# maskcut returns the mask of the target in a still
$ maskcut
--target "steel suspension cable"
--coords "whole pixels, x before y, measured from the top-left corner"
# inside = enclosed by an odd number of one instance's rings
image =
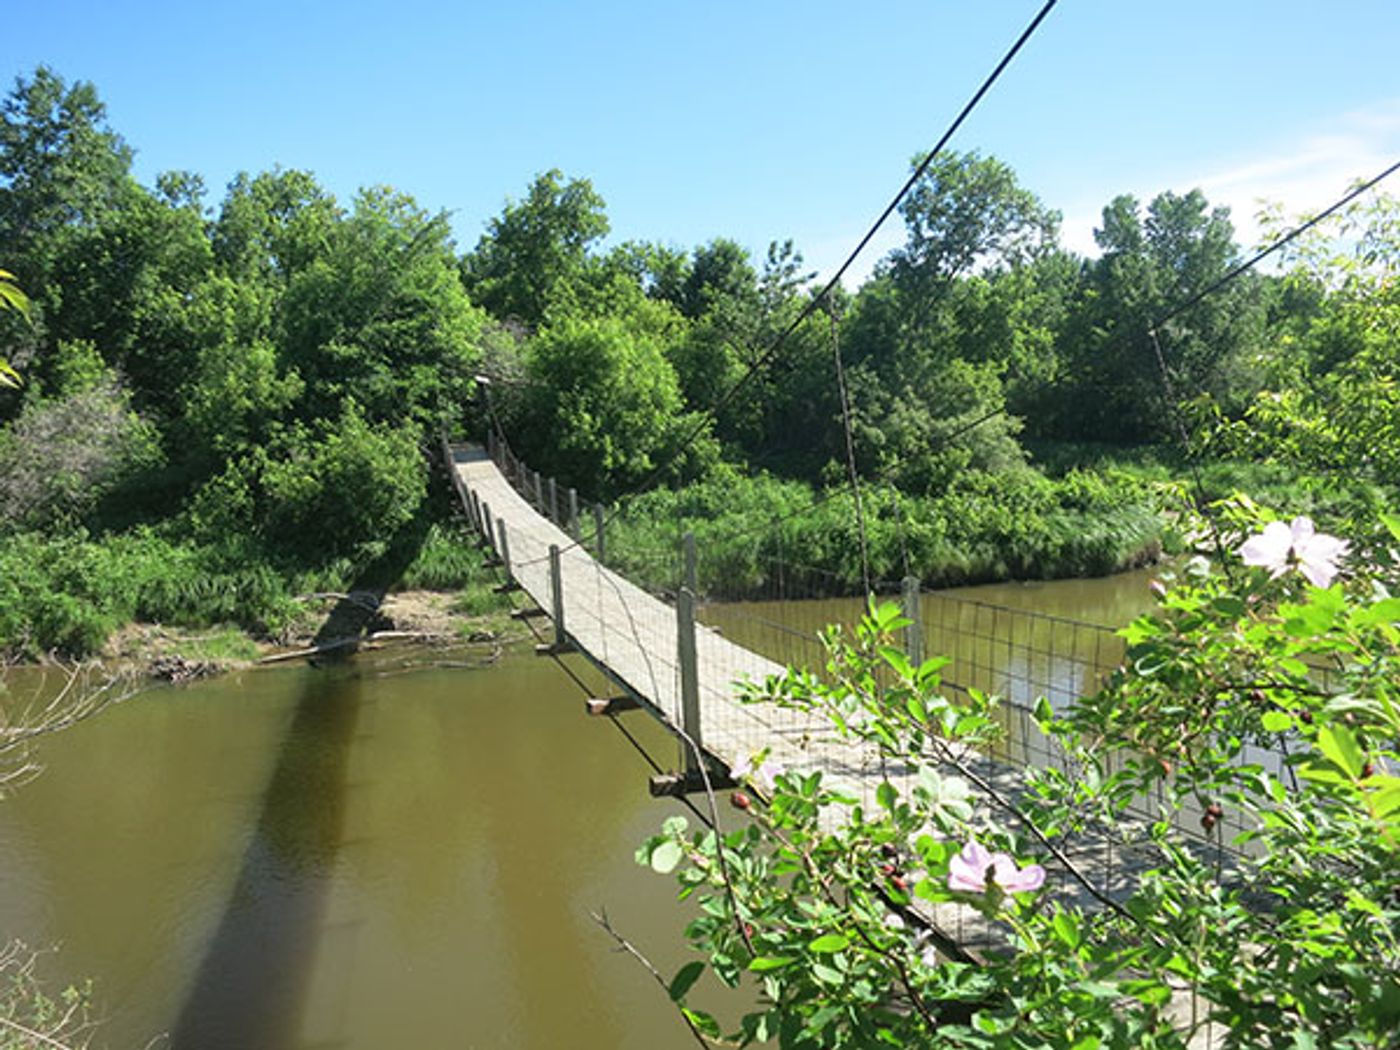
[[[630,490],[634,492],[649,489],[703,433],[720,411],[729,405],[775,358],[792,334],[819,309],[911,189],[927,172],[932,164],[1056,5],[1059,0],[1047,0],[1036,14],[908,178],[826,284],[807,302],[796,318],[783,328],[774,340],[714,404],[700,414],[703,418],[693,425],[674,449],[659,460],[655,468]]]

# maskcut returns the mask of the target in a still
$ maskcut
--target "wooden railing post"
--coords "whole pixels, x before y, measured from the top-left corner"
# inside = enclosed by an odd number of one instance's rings
[[[595,530],[596,559],[600,565],[606,565],[605,515],[603,505],[594,503],[593,511]]]
[[[571,487],[567,490],[568,500],[568,531],[574,541],[578,542],[580,538],[580,527],[578,519],[578,496],[575,488]]]
[[[683,575],[682,586],[690,590],[692,595],[698,594],[697,548],[694,534],[688,531],[682,536],[683,556]]]
[[[489,502],[482,501],[482,514],[484,526],[484,534],[489,548],[494,551],[496,547],[494,524],[494,519],[491,513]]]
[[[548,480],[547,490],[548,492],[548,516],[552,524],[559,524],[559,518],[558,486],[555,478],[551,476]]]
[[[505,519],[498,517],[496,533],[499,550],[500,559],[508,580],[512,575],[512,571]]]
[[[566,646],[566,630],[563,593],[561,558],[559,546],[551,544],[549,549],[552,613],[555,636],[555,647],[561,649]]]
[[[912,622],[905,628],[905,643],[906,653],[910,661],[916,668],[923,663],[923,634],[920,595],[920,582],[916,577],[906,576],[902,582],[902,601],[904,617]]]
[[[469,498],[470,519],[473,526],[479,533],[483,531],[482,526],[479,498],[476,492],[473,490],[469,492]]]
[[[543,495],[543,484],[541,476],[538,471],[533,471],[533,482],[534,502],[537,509],[543,512],[545,506]]]
[[[693,592],[683,586],[677,594],[677,619],[678,631],[677,654],[680,673],[682,729],[689,739],[681,742],[686,773],[699,773],[699,752],[703,746],[701,729],[695,620],[695,601]]]
[[[496,435],[494,429],[488,428],[487,441],[489,459],[496,462],[498,458],[498,444]]]

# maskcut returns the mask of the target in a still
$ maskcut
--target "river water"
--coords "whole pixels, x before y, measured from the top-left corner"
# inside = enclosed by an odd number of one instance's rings
[[[55,984],[92,979],[100,1022],[93,1046],[265,1050],[320,1047],[655,1048],[691,1045],[663,991],[598,929],[589,912],[603,910],[669,977],[687,957],[681,937],[687,910],[675,902],[674,881],[635,866],[633,849],[679,806],[647,798],[645,762],[608,721],[584,716],[579,688],[549,662],[523,650],[473,670],[439,653],[364,656],[325,667],[249,671],[182,688],[156,688],[44,741],[44,774],[0,804],[0,937],[58,949],[41,956],[40,971]],[[966,589],[974,605],[1032,607],[1107,623],[1123,623],[1147,604],[1145,574],[1102,580]],[[625,716],[645,749],[669,768],[676,746],[646,715]],[[798,619],[850,618],[852,606],[814,602]],[[738,614],[766,620],[775,610],[748,608]]]

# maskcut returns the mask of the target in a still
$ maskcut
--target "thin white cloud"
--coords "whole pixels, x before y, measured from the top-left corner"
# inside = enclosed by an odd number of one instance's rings
[[[1133,192],[1144,202],[1167,185],[1181,193],[1199,187],[1214,205],[1229,206],[1238,242],[1246,251],[1259,245],[1264,235],[1256,217],[1265,203],[1281,205],[1286,216],[1315,212],[1331,204],[1357,180],[1372,177],[1400,157],[1400,99],[1392,99],[1340,116],[1333,127],[1306,132],[1291,141],[1275,139],[1251,155],[1245,154],[1173,173],[1154,187],[1142,187]],[[1069,248],[1087,255],[1099,254],[1092,235],[1102,216],[1086,210],[1066,213],[1062,241]],[[1400,192],[1399,184],[1389,187],[1392,192]]]

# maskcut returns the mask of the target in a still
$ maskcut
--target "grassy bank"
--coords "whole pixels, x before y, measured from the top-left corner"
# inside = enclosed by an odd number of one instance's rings
[[[866,539],[873,578],[891,583],[910,573],[932,587],[1015,579],[1043,579],[1102,575],[1154,561],[1161,553],[1166,532],[1158,487],[1151,479],[1071,470],[1056,479],[1030,469],[998,473],[966,472],[943,494],[920,497],[902,495],[887,487],[868,487],[863,493]],[[691,530],[697,538],[699,582],[703,592],[718,598],[765,598],[781,571],[788,593],[804,589],[817,594],[856,594],[863,588],[859,533],[852,495],[843,488],[821,491],[800,482],[724,473],[677,491],[652,491],[625,502],[609,536],[610,559],[631,577],[657,588],[675,587],[679,577],[678,544],[682,533]]]
[[[100,653],[116,633],[135,623],[165,631],[167,641],[177,640],[180,654],[203,660],[205,647],[219,650],[208,658],[248,656],[250,642],[285,642],[314,631],[325,603],[306,596],[350,591],[372,574],[367,566],[342,561],[310,569],[280,564],[256,549],[222,549],[179,542],[150,529],[98,537],[79,532],[57,537],[28,533],[8,536],[0,547],[0,654],[31,660],[49,652],[80,659]],[[432,523],[419,531],[411,548],[400,556],[405,566],[390,583],[390,589],[453,592],[450,613],[457,617],[482,617],[505,609],[504,600],[490,591],[496,578],[482,566],[481,553],[454,524]]]

